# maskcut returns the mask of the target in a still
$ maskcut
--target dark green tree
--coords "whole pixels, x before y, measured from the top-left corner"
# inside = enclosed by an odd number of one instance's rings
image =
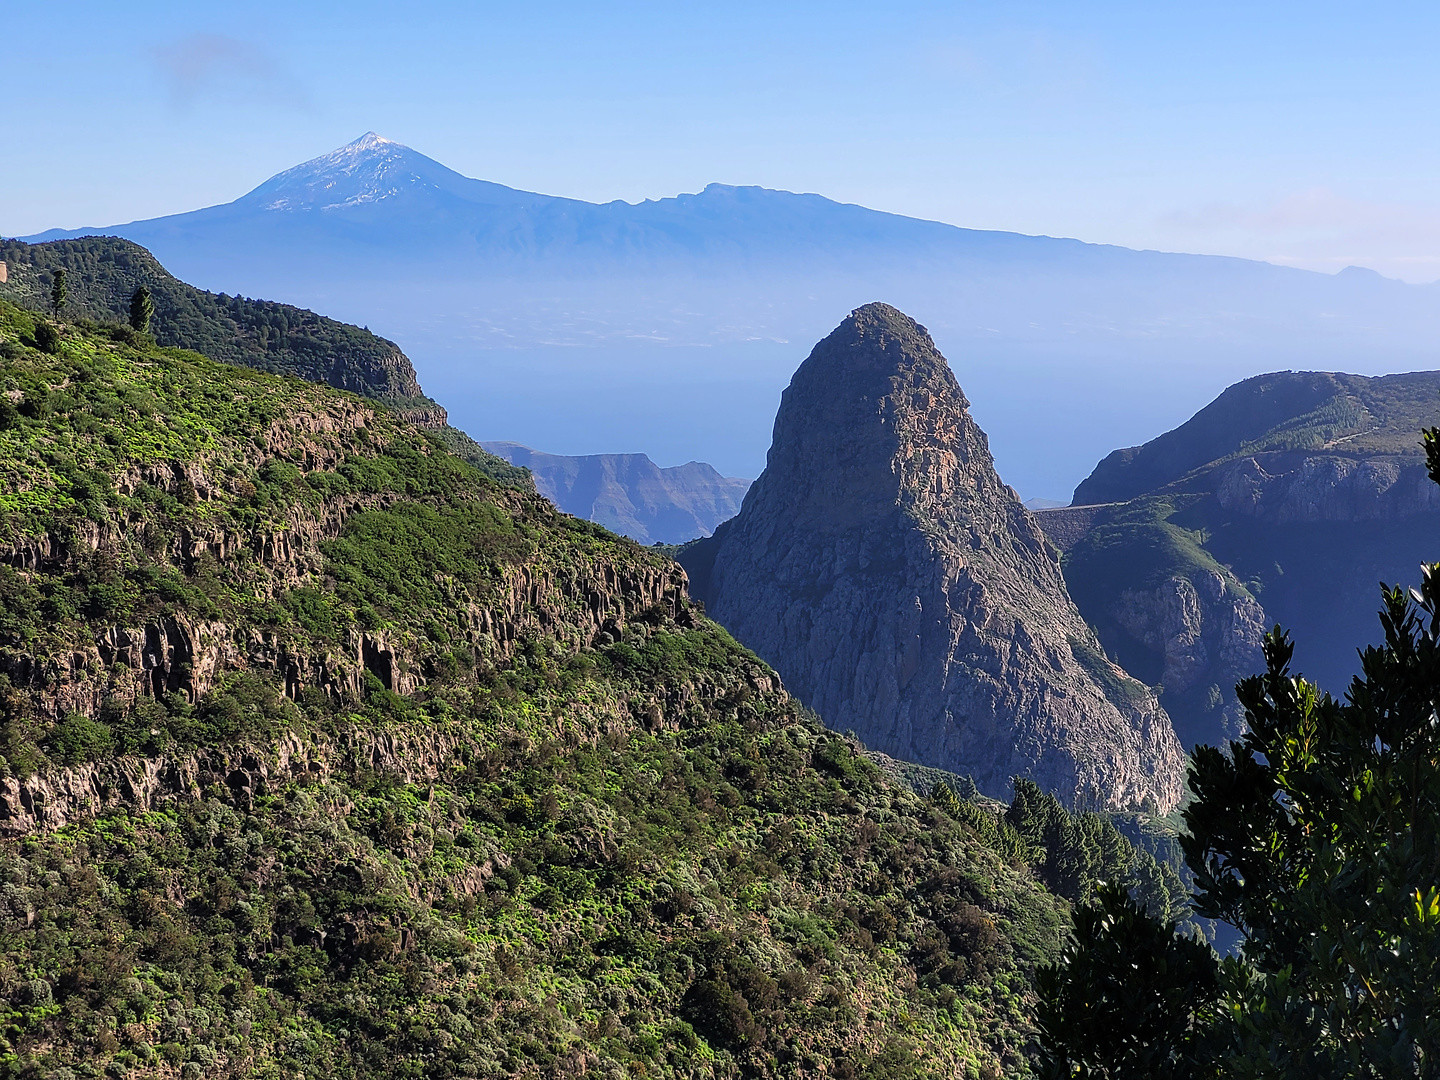
[[[1184,813],[1188,832],[1181,842],[1195,879],[1194,907],[1203,916],[1226,920],[1243,935],[1243,960],[1209,961],[1220,995],[1215,1009],[1192,1008],[1181,1026],[1153,1021],[1139,1026],[1106,1059],[1095,1055],[1096,1033],[1072,1007],[1082,997],[1128,1002],[1143,972],[1161,972],[1156,1000],[1173,1001],[1204,966],[1170,964],[1171,934],[1146,932],[1120,918],[1108,922],[1105,901],[1079,919],[1072,953],[1042,982],[1044,1060],[1051,1076],[1129,1076],[1129,1061],[1187,1061],[1193,1075],[1295,1078],[1440,1076],[1440,564],[1423,566],[1420,589],[1382,588],[1384,643],[1361,653],[1362,670],[1341,702],[1290,672],[1294,645],[1277,627],[1265,640],[1267,670],[1236,687],[1250,730],[1225,750],[1199,746],[1189,780],[1196,797]],[[1440,484],[1440,432],[1424,434],[1431,478]]]
[[[1017,777],[1013,779],[1014,797],[1005,818],[1031,848],[1030,860],[1036,864],[1038,875],[1052,891],[1073,902],[1089,899],[1094,883],[1101,881],[1130,882],[1138,855],[1108,818],[1091,812],[1070,813],[1053,795],[1043,792],[1033,781]]]
[[[1120,884],[1099,885],[1095,902],[1076,910],[1074,938],[1058,966],[1043,968],[1036,977],[1041,1000],[1039,1016],[1043,1048],[1038,1070],[1041,1080],[1152,1080],[1157,1077],[1172,1080],[1201,1076],[1210,1052],[1203,1033],[1219,1001],[1218,974],[1213,953],[1205,943],[1177,935],[1175,922],[1162,923],[1146,914]]]
[[[58,316],[65,306],[67,295],[66,271],[62,268],[57,268],[52,274],[51,301],[53,312]]]
[[[57,354],[59,347],[60,337],[58,332],[53,325],[42,319],[37,319],[35,324],[34,337],[37,348],[48,354]]]
[[[145,286],[141,285],[136,289],[131,298],[129,308],[129,326],[138,333],[147,333],[154,313],[154,305],[150,292]]]

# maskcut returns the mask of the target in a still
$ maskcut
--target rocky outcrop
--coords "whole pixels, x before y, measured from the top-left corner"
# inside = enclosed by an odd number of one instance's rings
[[[1265,668],[1261,646],[1268,626],[1266,614],[1254,597],[1226,575],[1214,570],[1196,574],[1194,580],[1177,574],[1149,589],[1125,589],[1108,611],[1115,624],[1135,642],[1164,659],[1159,682],[1182,744],[1188,747],[1197,743],[1238,738],[1244,731],[1243,713],[1230,690],[1240,680]]]
[[[267,785],[365,770],[396,776],[408,784],[440,778],[466,741],[436,730],[390,732],[358,727],[344,731],[334,739],[303,738],[291,731],[265,747],[221,747],[156,757],[125,757],[52,770],[39,776],[0,778],[0,836],[17,836],[61,828],[71,822],[119,808],[141,813],[172,800],[198,799],[211,785],[222,784],[243,801],[262,793]]]
[[[1420,514],[1440,510],[1440,489],[1429,478],[1424,465],[1412,459],[1379,458],[1359,459],[1341,456],[1264,455],[1247,457],[1218,468],[1213,479],[1216,497],[1224,510],[1274,523],[1317,522],[1397,521]]]
[[[751,481],[723,476],[709,464],[694,461],[662,469],[643,454],[556,455],[539,452],[513,442],[481,442],[483,449],[532,473],[537,491],[565,512],[595,522],[644,544],[660,543],[677,544],[712,535],[716,527],[736,514]]]
[[[1110,453],[1075,491],[1075,506],[1038,515],[1061,551],[1071,593],[1111,654],[1142,680],[1163,687],[1162,700],[1185,744],[1222,744],[1243,731],[1243,716],[1234,693],[1236,682],[1263,669],[1259,646],[1263,629],[1279,625],[1293,632],[1295,670],[1339,697],[1358,670],[1358,648],[1377,639],[1377,582],[1413,583],[1421,563],[1434,558],[1434,532],[1440,521],[1440,489],[1427,476],[1420,431],[1433,422],[1440,371],[1373,377],[1323,372],[1275,372],[1235,384],[1180,426],[1142,445]]]
[[[1199,588],[1188,578],[1173,576],[1154,589],[1122,591],[1112,613],[1117,622],[1135,638],[1164,655],[1163,684],[1168,689],[1184,692],[1209,673],[1213,662],[1224,669],[1252,672],[1264,667],[1261,647],[1265,626],[1264,611],[1253,598],[1215,572],[1200,576]]]
[[[1173,807],[1182,795],[1184,759],[1168,718],[1151,693],[1108,660],[1067,594],[1057,558],[1031,514],[996,474],[987,444],[950,369],[923,328],[888,305],[871,304],[854,312],[798,369],[782,399],[766,470],[750,491],[738,516],[681,558],[692,566],[710,614],[778,670],[788,687],[836,730],[852,729],[873,750],[974,777],[983,792],[1004,793],[1014,775],[1026,776],[1079,805]]]
[[[389,403],[403,420],[419,428],[442,430],[448,426],[448,412],[444,407],[426,397],[419,397],[394,400]]]
[[[170,803],[197,800],[221,784],[231,798],[244,804],[282,784],[369,773],[391,776],[406,784],[445,780],[469,761],[494,749],[475,728],[424,726],[389,729],[366,724],[342,728],[339,732],[289,730],[264,745],[220,745],[153,756],[130,755],[19,776],[0,769],[0,838],[47,832],[118,808],[141,813]],[[772,696],[784,690],[771,672],[753,660],[735,672],[693,672],[688,679],[668,682],[622,700],[596,698],[577,705],[564,716],[562,737],[568,742],[622,738],[639,724],[651,730],[675,729],[698,703]],[[644,605],[642,584],[617,571],[608,586]],[[619,614],[607,616],[599,635],[614,635],[623,630]],[[597,596],[592,603],[597,617],[605,606]],[[682,614],[681,625],[694,625],[688,610]],[[586,823],[576,822],[577,834],[585,832]],[[647,606],[647,618],[660,614]],[[543,597],[543,586],[529,596]],[[463,801],[451,804],[463,813]]]
[[[135,627],[108,626],[98,633],[93,643],[77,643],[71,650],[41,654],[0,644],[0,672],[16,688],[28,691],[38,714],[56,718],[73,711],[94,717],[106,700],[133,702],[141,697],[175,693],[194,703],[231,671],[264,670],[283,676],[285,695],[296,699],[309,686],[340,700],[358,700],[367,673],[375,675],[386,689],[405,695],[426,681],[426,664],[417,641],[379,631],[365,632],[352,627],[346,642],[326,649],[271,629],[192,619],[182,613]],[[629,622],[644,614],[686,621],[684,572],[677,567],[661,568],[595,559],[563,568],[521,565],[509,570],[486,603],[466,602],[467,644],[479,662],[498,664],[510,659],[526,637],[542,633],[565,640],[573,648],[619,640]]]
[[[259,669],[279,675],[290,698],[313,687],[338,700],[358,700],[368,673],[397,694],[411,693],[429,678],[430,643],[412,633],[350,628],[344,641],[326,642],[276,626],[202,618],[178,609],[172,614],[133,625],[97,625],[86,638],[33,642],[0,640],[0,675],[25,692],[39,715],[56,719],[72,711],[95,717],[106,700],[132,703],[142,697],[175,694],[194,704],[230,672]],[[480,665],[505,663],[528,636],[563,638],[574,649],[619,639],[628,623],[643,613],[685,621],[685,574],[678,566],[663,559],[637,560],[597,554],[556,562],[542,555],[497,565],[495,581],[480,595],[457,593],[453,599],[464,625],[463,645]],[[341,535],[347,521],[358,512],[390,506],[402,497],[389,493],[336,495],[310,502],[295,501],[249,529],[224,524],[201,528],[197,522],[168,536],[145,556],[191,575],[204,564],[247,567],[255,593],[263,596],[320,579],[326,564],[320,545]],[[321,407],[293,411],[258,434],[251,446],[252,462],[260,469],[275,459],[310,470],[331,468],[373,434],[374,408],[364,402],[333,396]],[[147,533],[145,519],[119,517],[102,523],[82,518],[61,530],[0,540],[0,562],[28,575],[64,574],[95,560],[123,565],[128,546]],[[200,463],[159,463],[124,469],[115,482],[121,496],[149,486],[190,504],[206,503],[238,485],[254,486]],[[496,495],[507,512],[523,517],[534,498],[509,489]]]

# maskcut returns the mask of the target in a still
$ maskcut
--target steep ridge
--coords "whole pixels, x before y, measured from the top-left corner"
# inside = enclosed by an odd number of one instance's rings
[[[444,426],[446,410],[424,396],[412,364],[397,345],[358,328],[285,304],[212,294],[175,279],[144,247],[116,237],[93,237],[36,244],[0,239],[0,258],[7,266],[7,281],[0,285],[0,298],[38,309],[47,305],[53,272],[66,270],[68,295],[64,315],[74,318],[125,323],[134,289],[143,285],[151,294],[155,309],[150,329],[159,345],[195,348],[218,360],[295,376],[387,401],[412,412],[412,419],[427,426]]]
[[[537,490],[563,511],[595,522],[641,543],[681,544],[713,533],[717,525],[735,515],[751,481],[723,476],[707,463],[693,462],[661,469],[644,454],[612,454],[568,456],[543,453],[512,442],[482,442],[482,449],[531,472]]]
[[[1058,955],[1067,908],[1022,865],[1031,849],[990,812],[954,798],[925,799],[886,780],[850,741],[823,730],[783,691],[773,672],[687,602],[683,571],[662,555],[559,512],[532,491],[503,486],[447,451],[442,438],[372,401],[321,385],[215,363],[112,328],[65,325],[39,350],[39,317],[0,301],[0,947],[1,1053],[16,1076],[108,1075],[357,1077],[934,1075],[1021,1076],[1032,1029],[1034,968]]]
[[[207,293],[173,277],[145,248],[114,236],[32,244],[0,239],[0,261],[8,271],[0,285],[0,298],[34,309],[46,308],[54,272],[62,268],[67,274],[65,317],[123,326],[127,323],[131,297],[140,285],[150,291],[155,310],[149,331],[159,345],[192,348],[221,361],[326,384],[381,401],[419,426],[438,430],[449,449],[505,484],[529,486],[529,475],[485,452],[464,433],[448,426],[446,410],[423,393],[412,363],[397,345],[363,329],[285,304]]]
[[[1140,446],[1114,451],[1074,490],[1074,506],[1124,501],[1166,488],[1199,469],[1210,475],[1224,465],[1242,462],[1269,466],[1266,474],[1279,477],[1314,454],[1336,460],[1393,459],[1397,466],[1411,466],[1421,459],[1415,439],[1419,424],[1431,413],[1440,389],[1440,372],[1420,372],[1374,377],[1325,372],[1280,372],[1256,376],[1230,387],[1183,425]],[[1254,509],[1277,519],[1351,517],[1368,513],[1397,517],[1429,506],[1424,488],[1408,481],[1395,491],[1396,476],[1375,491],[1394,499],[1409,491],[1404,505],[1367,511],[1357,506],[1302,508],[1303,492],[1278,496],[1278,487]]]
[[[836,730],[853,729],[866,744],[887,754],[973,776],[983,792],[1004,793],[1015,775],[1027,777],[1075,802],[1121,808],[1146,803],[1168,810],[1180,800],[1184,761],[1168,719],[1148,690],[1107,660],[1067,594],[1058,562],[1031,514],[995,472],[988,446],[950,369],[923,328],[894,308],[873,303],[854,312],[799,367],[781,401],[766,470],[750,489],[739,516],[681,556],[712,616],[779,670],[790,689]]]
[[[1414,581],[1440,519],[1440,496],[1426,476],[1419,432],[1440,414],[1440,372],[1420,372],[1372,378],[1329,372],[1278,372],[1233,385],[1183,425],[1141,446],[1113,452],[1077,487],[1072,508],[1039,512],[1037,519],[1065,553],[1065,575],[1073,596],[1109,651],[1139,677],[1163,687],[1162,699],[1186,745],[1236,737],[1241,719],[1232,691],[1235,682],[1263,667],[1259,646],[1264,630],[1274,623],[1303,628],[1296,660],[1307,675],[1338,696],[1358,668],[1355,644],[1373,639],[1377,584]]]

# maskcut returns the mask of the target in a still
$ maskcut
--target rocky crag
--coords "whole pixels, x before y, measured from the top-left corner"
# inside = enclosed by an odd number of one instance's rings
[[[1031,514],[996,474],[987,444],[949,367],[923,328],[894,308],[874,303],[856,311],[800,365],[782,399],[766,470],[749,491],[739,515],[680,556],[710,614],[777,669],[788,687],[836,730],[853,729],[867,745],[886,754],[973,776],[982,791],[1003,795],[1014,776],[1025,776],[1075,802],[1110,807],[1174,807],[1183,787],[1183,756],[1165,712],[1148,689],[1109,661],[1067,594],[1058,559]]]
[[[372,521],[380,532],[349,551],[362,564],[384,550],[390,557],[440,559],[443,551],[395,551],[390,533],[419,505],[454,515],[454,498],[466,490],[460,463],[446,454],[441,436],[371,402],[291,380],[251,380],[197,357],[156,356],[126,366],[119,397],[107,387],[125,343],[76,333],[62,342],[60,354],[39,364],[9,364],[9,426],[0,439],[10,450],[0,462],[7,497],[0,504],[0,567],[11,567],[3,594],[12,632],[0,635],[0,672],[42,719],[98,715],[102,705],[171,694],[194,704],[235,670],[264,670],[280,678],[290,698],[313,689],[336,701],[359,698],[367,675],[397,694],[413,692],[457,645],[483,663],[504,663],[522,639],[545,630],[582,644],[620,632],[633,612],[654,608],[675,616],[684,594],[683,572],[663,556],[617,561],[611,556],[545,559],[515,526],[537,511],[556,520],[554,510],[522,488],[487,488],[477,535],[461,553],[474,564],[466,576],[489,575],[484,594],[440,591],[447,629],[423,634],[375,619],[332,625],[332,632],[316,634],[298,620],[223,599],[239,594],[281,598],[318,585],[359,522]],[[204,575],[214,596],[175,603],[178,577]],[[12,351],[34,322],[12,307],[4,325]],[[123,420],[133,400],[156,430],[140,434]],[[28,432],[27,416],[58,426],[60,439]],[[34,625],[25,610],[51,610],[60,617]],[[68,420],[90,413],[90,420],[72,428]],[[407,498],[430,485],[429,498]]]
[[[1440,495],[1426,476],[1419,432],[1440,413],[1440,372],[1423,372],[1373,378],[1321,372],[1283,372],[1255,377],[1231,387],[1182,426],[1139,447],[1113,451],[1076,490],[1072,507],[1039,512],[1036,518],[1062,551],[1070,591],[1112,656],[1145,681],[1157,686],[1186,746],[1238,736],[1242,717],[1232,691],[1236,681],[1261,669],[1260,638],[1272,624],[1303,628],[1296,657],[1307,675],[1338,695],[1358,668],[1354,644],[1374,637],[1378,582],[1399,583],[1414,580],[1440,519]]]
[[[538,491],[565,512],[595,522],[644,544],[679,544],[710,535],[720,523],[734,516],[751,481],[723,476],[707,463],[693,461],[662,469],[643,454],[604,454],[577,456],[548,454],[511,442],[483,442],[482,449],[531,472]]]

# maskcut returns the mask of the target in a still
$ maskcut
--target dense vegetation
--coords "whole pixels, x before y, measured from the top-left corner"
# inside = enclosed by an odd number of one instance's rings
[[[1223,962],[1141,911],[1121,891],[1107,891],[1081,914],[1063,965],[1043,977],[1044,1075],[1054,1077],[1431,1077],[1440,1069],[1440,794],[1440,564],[1427,564],[1420,590],[1384,589],[1383,644],[1364,649],[1361,670],[1342,702],[1292,674],[1293,645],[1278,629],[1265,642],[1267,670],[1237,687],[1249,731],[1225,749],[1199,747],[1191,779],[1196,798],[1184,812],[1188,833],[1180,839],[1196,882],[1196,910],[1234,925],[1244,937],[1243,956]],[[1430,476],[1440,484],[1440,429],[1424,434]]]
[[[1075,818],[1037,794],[1008,820],[942,786],[932,797],[912,793],[798,708],[759,661],[687,605],[672,562],[496,481],[448,452],[441,438],[370,402],[320,386],[217,363],[111,328],[59,325],[0,303],[0,808],[0,1069],[13,1076],[227,1076],[776,1075],[997,1077],[1024,1073],[1034,1010],[1033,972],[1059,955],[1069,908],[1028,867],[1080,900],[1090,892],[1071,864],[1145,864],[1096,819]]]
[[[149,327],[159,345],[192,349],[216,360],[303,378],[400,404],[436,408],[423,397],[412,367],[396,345],[365,330],[290,305],[206,292],[173,278],[145,248],[115,237],[90,237],[39,244],[0,239],[0,260],[8,265],[8,282],[0,286],[0,297],[25,307],[44,308],[59,274],[64,274],[65,318],[129,324],[132,300],[138,288],[146,288],[153,308]]]

